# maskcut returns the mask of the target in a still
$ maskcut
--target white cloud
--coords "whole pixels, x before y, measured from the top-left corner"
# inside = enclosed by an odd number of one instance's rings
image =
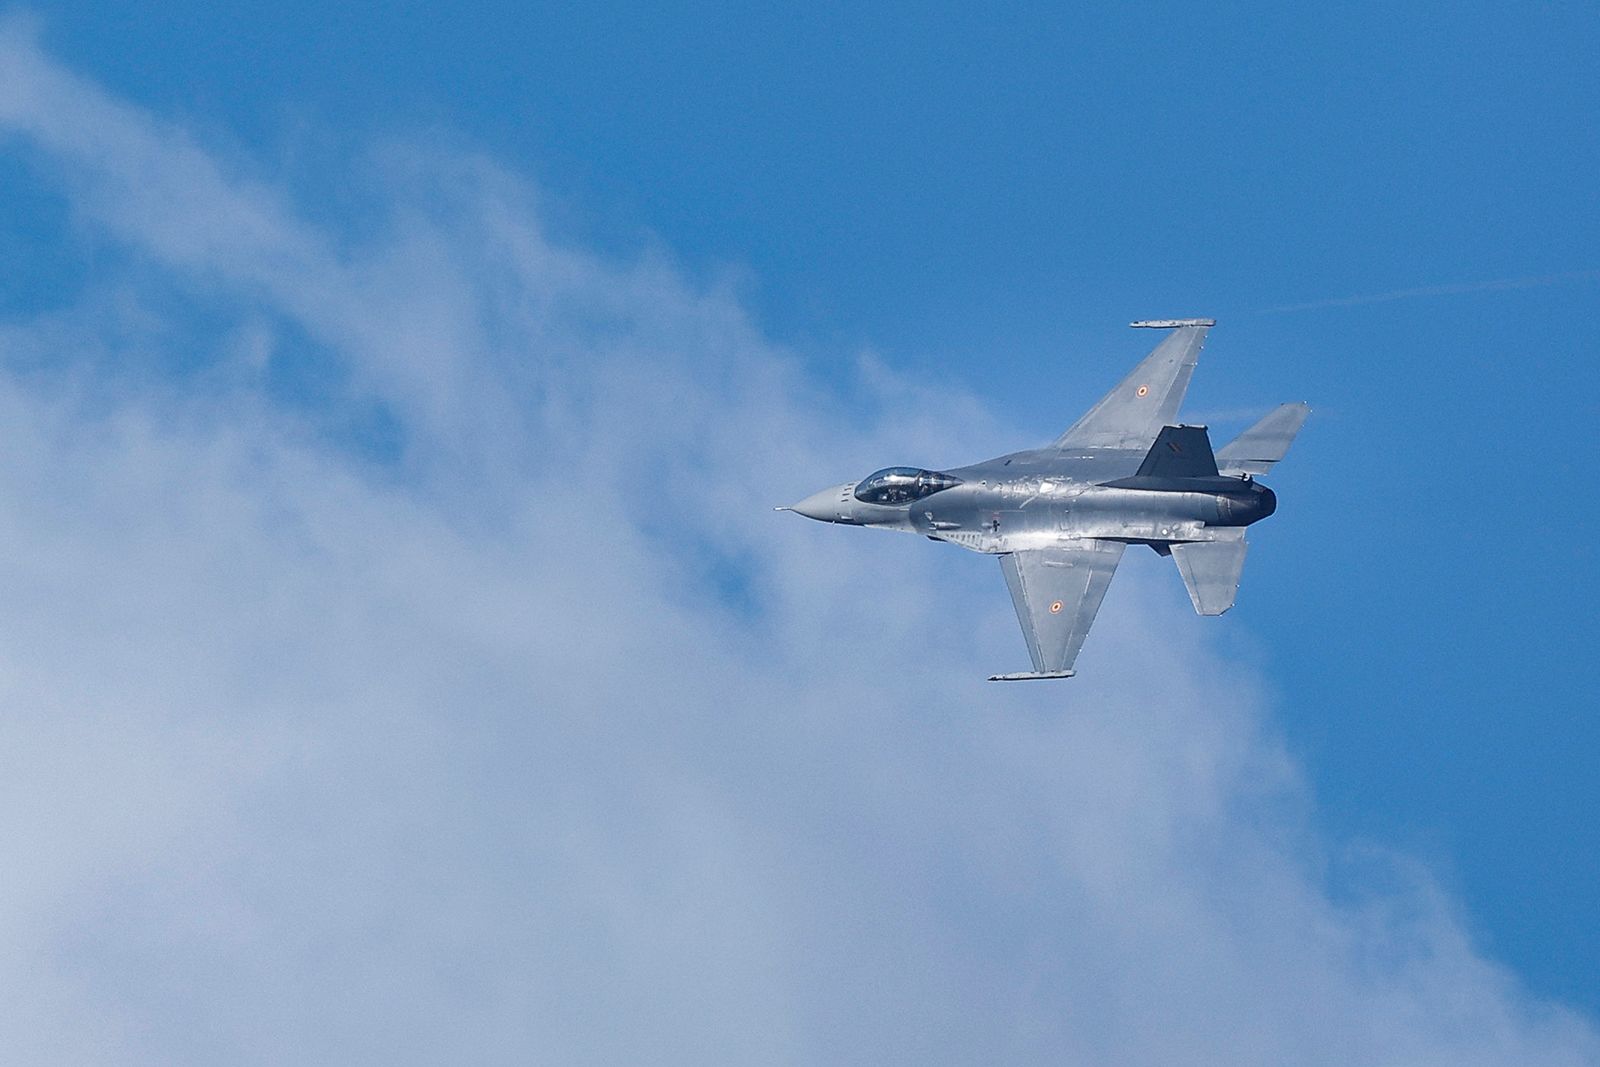
[[[1295,769],[1273,737],[1252,670],[1214,655],[1170,574],[1130,559],[1071,686],[987,687],[980,678],[1022,655],[1001,581],[989,561],[918,541],[819,528],[768,508],[887,457],[914,459],[942,450],[953,426],[980,456],[1007,443],[980,404],[867,369],[854,390],[832,390],[768,343],[728,293],[695,287],[662,261],[614,262],[547,239],[528,189],[487,162],[424,146],[373,153],[361,178],[383,194],[383,223],[358,236],[305,221],[287,181],[218,159],[186,135],[61,68],[14,22],[0,38],[0,129],[108,249],[71,305],[0,329],[0,789],[0,1057],[10,1062],[1595,1062],[1600,1046],[1587,1019],[1532,998],[1471,946],[1449,901],[1402,857],[1362,853],[1382,875],[1348,901],[1329,898],[1325,868],[1348,854],[1316,840]],[[358,428],[379,418],[396,444],[374,452]]]

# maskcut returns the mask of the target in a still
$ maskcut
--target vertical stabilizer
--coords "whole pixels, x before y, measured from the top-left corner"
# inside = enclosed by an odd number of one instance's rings
[[[1162,429],[1137,472],[1137,477],[1166,478],[1215,478],[1218,474],[1218,466],[1212,450],[1206,428],[1201,426],[1167,426]]]

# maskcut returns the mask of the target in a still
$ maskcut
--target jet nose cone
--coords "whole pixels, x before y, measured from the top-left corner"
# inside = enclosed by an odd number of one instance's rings
[[[834,487],[817,492],[789,507],[791,511],[814,520],[836,522],[846,517],[847,503],[852,485]]]

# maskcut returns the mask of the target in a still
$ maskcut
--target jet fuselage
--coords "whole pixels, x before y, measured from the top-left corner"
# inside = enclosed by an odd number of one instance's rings
[[[1072,454],[1046,449],[1020,452],[949,471],[890,468],[907,472],[906,497],[919,491],[911,474],[931,475],[955,483],[942,488],[924,481],[927,494],[909,499],[884,502],[871,501],[873,477],[825,489],[792,506],[796,513],[822,521],[917,533],[978,552],[998,554],[1045,547],[1086,538],[1150,544],[1196,540],[1204,527],[1245,527],[1274,513],[1277,499],[1270,489],[1248,478],[1161,479],[1136,477],[1139,459],[1119,450],[1085,450]]]

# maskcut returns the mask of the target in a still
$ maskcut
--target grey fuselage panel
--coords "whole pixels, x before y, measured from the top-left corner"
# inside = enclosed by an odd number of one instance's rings
[[[922,534],[977,552],[997,554],[1049,547],[1084,538],[1139,543],[1210,540],[1207,528],[1246,526],[1270,514],[1276,505],[1270,490],[1246,478],[1141,479],[1136,475],[1146,454],[1130,450],[1058,449],[1052,447],[1015,453],[945,472],[960,483],[909,503],[894,505],[869,504],[854,497],[855,482],[816,494],[794,507],[804,515],[826,521]]]

